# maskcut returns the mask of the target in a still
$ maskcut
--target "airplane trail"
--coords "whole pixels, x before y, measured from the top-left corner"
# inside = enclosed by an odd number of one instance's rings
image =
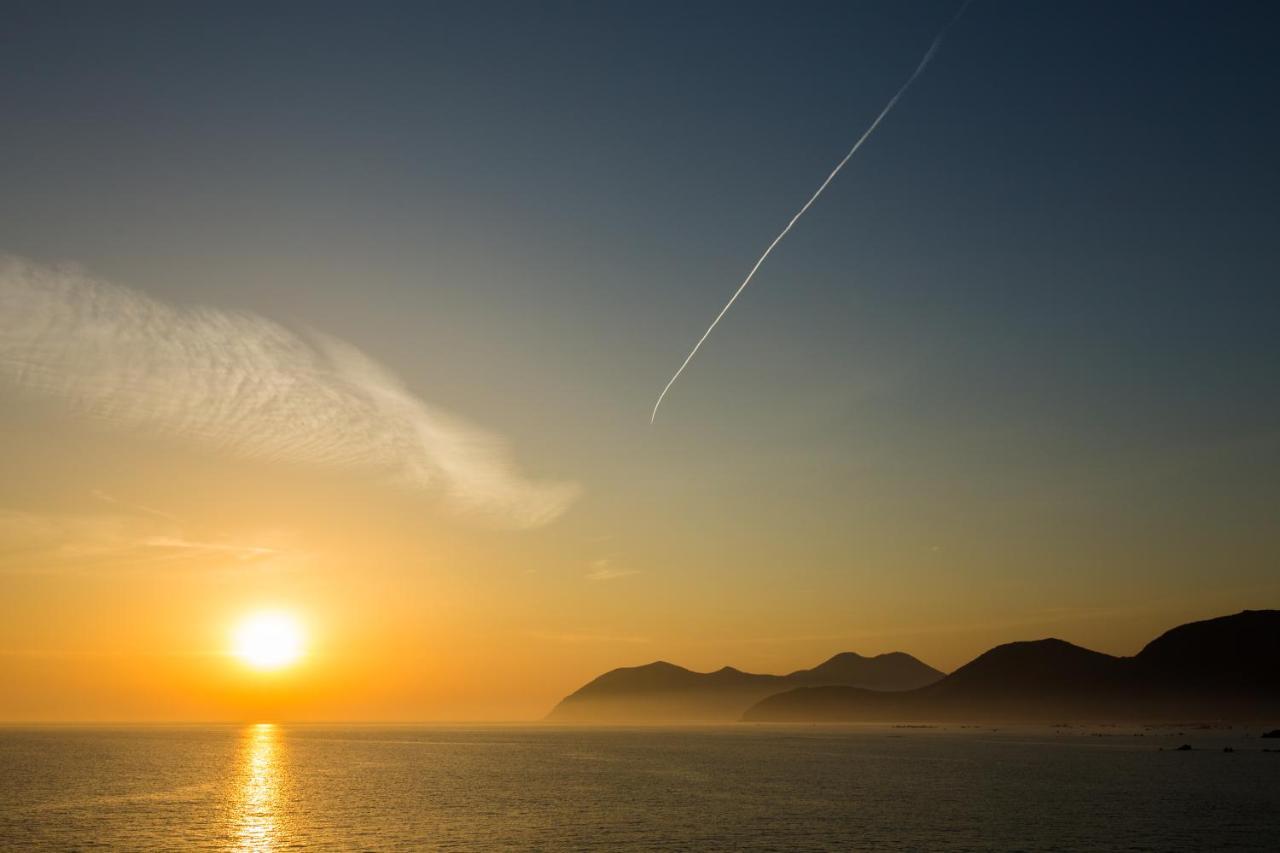
[[[937,34],[926,52],[912,73],[812,195],[762,253],[747,275],[686,357],[659,395],[651,413],[651,425],[655,423],[658,410],[668,392],[679,378],[724,316],[733,305],[776,246],[782,241],[869,137],[928,65],[941,45],[947,32],[963,14],[973,0],[965,0],[959,9]]]

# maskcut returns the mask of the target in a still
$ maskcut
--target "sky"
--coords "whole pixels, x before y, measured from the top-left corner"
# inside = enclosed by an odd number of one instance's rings
[[[1280,311],[1280,82],[1269,3],[1017,3],[975,0],[924,74],[769,260],[648,423],[656,395],[758,256],[900,86],[958,4],[942,2],[297,4],[12,4],[0,40],[0,634],[0,720],[530,720],[602,670],[663,659],[698,669],[798,670],[840,651],[906,651],[949,671],[996,643],[1049,636],[1124,655],[1181,621],[1280,604],[1280,345],[1274,328]],[[254,674],[227,654],[235,622],[259,608],[287,609],[307,627],[307,655],[287,671]]]

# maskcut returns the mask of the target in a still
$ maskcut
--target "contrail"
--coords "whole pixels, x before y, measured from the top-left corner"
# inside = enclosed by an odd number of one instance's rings
[[[767,247],[725,305],[717,315],[668,382],[658,397],[651,414],[651,425],[655,422],[658,410],[665,396],[690,363],[701,347],[744,290],[775,247],[779,244],[875,130],[903,95],[926,68],[941,45],[947,32],[961,16],[973,0],[965,0],[952,18],[941,29],[912,73],[892,97],[870,125],[807,201]]]

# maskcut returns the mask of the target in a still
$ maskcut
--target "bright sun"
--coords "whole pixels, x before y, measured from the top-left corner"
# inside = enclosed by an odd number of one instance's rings
[[[297,619],[288,613],[277,611],[263,611],[248,616],[237,625],[233,632],[233,648],[235,655],[254,668],[265,670],[277,669],[288,665],[299,659],[303,652],[304,633]]]

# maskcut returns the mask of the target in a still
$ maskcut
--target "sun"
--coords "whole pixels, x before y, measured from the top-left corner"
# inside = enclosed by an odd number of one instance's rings
[[[236,625],[232,634],[234,654],[250,666],[262,670],[275,670],[292,664],[302,656],[304,649],[304,632],[298,620],[290,614],[282,611],[263,611],[249,615]]]

